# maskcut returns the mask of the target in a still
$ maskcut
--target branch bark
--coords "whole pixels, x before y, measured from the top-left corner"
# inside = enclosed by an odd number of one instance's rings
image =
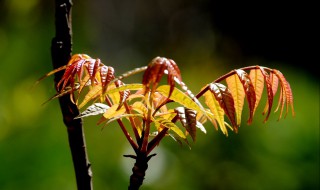
[[[69,96],[63,96],[59,98],[60,106],[63,118],[64,123],[67,128],[69,144],[72,156],[75,171],[78,190],[92,190],[92,174],[91,169],[86,150],[86,146],[85,141],[81,119],[73,119],[79,115],[79,110],[77,106],[71,101]],[[56,29],[55,32],[55,36],[52,40],[51,49],[52,62],[54,69],[55,69],[67,64],[72,54],[72,23],[71,16],[72,0],[55,0],[55,25]],[[59,72],[55,74],[54,81],[56,85],[60,80],[62,76],[63,72]]]

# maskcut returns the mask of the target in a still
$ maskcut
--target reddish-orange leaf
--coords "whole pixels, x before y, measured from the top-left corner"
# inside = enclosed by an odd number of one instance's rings
[[[178,82],[180,84],[181,80],[181,76],[180,71],[178,67],[174,61],[170,59],[158,57],[155,57],[149,64],[143,76],[142,84],[145,86],[146,92],[152,87],[152,91],[154,92],[158,85],[163,75],[166,74],[168,75],[167,81],[170,87],[169,96],[170,97],[175,85],[175,82]]]
[[[88,63],[87,67],[88,73],[90,77],[91,83],[91,85],[94,85],[95,79],[96,74],[98,71],[99,66],[101,63],[100,59],[95,59],[97,60],[91,59],[87,61],[89,62]]]
[[[195,142],[196,138],[196,128],[197,122],[196,115],[197,115],[196,111],[188,108],[183,107],[179,107],[175,109],[176,114],[177,112],[178,118],[181,121],[182,125],[190,135]]]
[[[291,107],[293,117],[295,115],[293,105],[293,98],[292,91],[290,85],[285,78],[281,72],[277,70],[273,70],[273,71],[278,78],[279,78],[281,86],[281,92],[279,102],[279,106],[281,102],[281,107],[279,119],[282,117],[282,113],[284,106],[285,102],[286,104],[286,112],[285,117],[289,111],[289,107]],[[278,109],[277,107],[276,112]]]
[[[242,70],[238,69],[237,68],[236,72],[243,86],[245,92],[249,107],[249,111],[250,115],[248,120],[247,123],[250,124],[252,123],[254,110],[256,99],[255,91],[252,83],[247,73]]]
[[[238,124],[237,126],[235,115],[234,100],[231,93],[227,87],[221,84],[217,83],[210,83],[209,88],[209,89],[214,95],[216,99],[219,103],[221,107],[222,108],[229,119],[230,120],[235,131],[236,133],[238,130]]]
[[[254,105],[253,116],[255,112],[257,107],[258,107],[263,91],[264,87],[264,78],[265,78],[262,70],[257,68],[258,69],[252,69],[250,72],[249,76],[253,85],[255,92],[256,98],[255,107]]]
[[[119,91],[120,96],[120,100],[118,109],[119,109],[121,108],[123,104],[127,99],[130,95],[130,90],[125,90],[123,91]],[[116,81],[115,82],[116,87],[119,87],[124,85],[124,83],[122,81],[118,80]]]
[[[278,89],[279,80],[275,74],[271,72],[270,71],[269,77],[268,79],[266,77],[266,81],[267,83],[267,79],[269,81],[267,84],[267,90],[268,88],[268,84],[272,85],[271,86],[271,90],[272,94],[271,95],[269,91],[268,94],[269,101],[267,102],[263,112],[264,115],[267,111],[268,112],[267,116],[265,120],[265,121],[267,120],[269,115],[271,111],[272,105],[273,103],[270,103],[270,98],[272,95],[272,102],[273,102],[273,98],[275,95]]]
[[[239,126],[241,123],[241,118],[244,102],[245,94],[244,89],[240,80],[237,74],[234,74],[226,79],[226,82],[234,100],[235,109],[236,113],[237,125]]]
[[[104,65],[100,67],[100,73],[102,89],[102,93],[104,94],[108,86],[111,81],[112,80],[116,77],[114,75],[114,71],[113,67],[109,67]]]
[[[147,91],[149,90],[151,85],[153,85],[153,89],[155,89],[160,81],[163,75],[164,75],[164,71],[166,68],[165,62],[164,60],[165,58],[156,57],[150,62],[143,76],[142,84],[146,87]]]
[[[274,96],[272,88],[272,84],[270,80],[270,78],[267,72],[261,67],[259,67],[260,70],[264,77],[265,83],[266,83],[267,95],[268,99],[266,104],[265,109],[263,112],[264,115],[267,111],[267,115],[265,119],[264,120],[265,123],[268,119],[271,112],[271,110],[273,102],[273,98]]]

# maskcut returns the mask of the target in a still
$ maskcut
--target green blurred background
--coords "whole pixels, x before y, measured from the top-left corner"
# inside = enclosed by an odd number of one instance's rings
[[[113,66],[118,74],[133,68],[146,65],[152,58],[158,55],[174,59],[180,67],[184,81],[196,93],[201,87],[233,69],[251,65],[260,65],[280,69],[290,83],[293,91],[296,117],[289,116],[277,122],[278,113],[272,115],[266,124],[262,123],[261,108],[257,112],[254,122],[250,127],[245,124],[247,107],[243,116],[243,123],[238,134],[230,133],[229,137],[225,137],[220,131],[216,131],[210,124],[206,125],[207,134],[198,133],[197,143],[192,143],[191,151],[185,145],[181,147],[171,139],[165,139],[155,151],[158,155],[151,160],[144,184],[141,189],[148,190],[180,189],[184,190],[207,189],[229,189],[264,190],[275,189],[290,190],[319,189],[319,86],[316,70],[311,66],[317,62],[313,59],[311,46],[313,39],[311,24],[312,12],[304,5],[291,3],[284,5],[265,1],[251,4],[228,1],[220,2],[205,0],[195,2],[190,0],[122,1],[74,1],[73,12],[73,31],[74,53],[86,53],[94,57],[99,57],[107,65]],[[54,33],[54,1],[27,0],[1,0],[0,5],[0,56],[1,60],[0,79],[0,190],[57,190],[69,190],[76,189],[74,172],[68,147],[66,130],[63,124],[58,104],[56,100],[42,106],[41,104],[54,94],[53,77],[48,78],[34,89],[29,88],[39,77],[51,70],[50,44]],[[94,189],[115,190],[127,188],[133,160],[121,156],[131,152],[125,139],[117,125],[110,125],[103,130],[95,124],[98,118],[93,117],[84,120],[84,125],[89,158],[92,164]]]

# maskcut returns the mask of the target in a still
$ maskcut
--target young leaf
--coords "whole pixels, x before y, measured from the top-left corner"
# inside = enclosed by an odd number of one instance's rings
[[[268,96],[267,102],[265,108],[263,112],[263,114],[267,113],[266,118],[265,117],[264,121],[265,123],[268,119],[271,112],[271,110],[273,103],[273,98],[274,96],[272,88],[272,82],[270,81],[270,77],[266,71],[265,71],[263,67],[259,67],[260,70],[264,78],[265,84],[266,82],[267,98]]]
[[[98,121],[98,125],[105,121],[109,120],[113,118],[115,118],[122,115],[126,112],[125,108],[123,107],[118,110],[118,104],[115,104],[108,109],[106,111],[103,115],[103,117]]]
[[[241,124],[241,117],[244,104],[245,93],[241,82],[237,74],[235,74],[231,76],[227,78],[226,77],[226,82],[234,100],[234,101],[236,116],[237,121],[236,122],[238,126]],[[225,123],[222,121],[220,121],[220,123]]]
[[[247,123],[250,124],[252,123],[253,118],[254,110],[256,99],[255,91],[251,81],[247,73],[242,70],[238,69],[237,68],[236,72],[243,86],[245,92],[249,107],[249,111],[250,115],[248,120]]]
[[[119,92],[120,96],[120,100],[118,109],[120,109],[124,103],[128,98],[130,95],[130,91],[128,90],[123,90],[125,91],[121,91]],[[119,87],[124,85],[124,83],[122,81],[118,80],[116,81],[115,82],[116,87]]]
[[[95,103],[90,106],[78,116],[74,118],[76,119],[90,116],[102,114],[105,112],[106,112],[106,110],[110,108],[109,106],[101,103]]]
[[[238,130],[239,124],[238,126],[236,122],[235,113],[234,100],[230,91],[227,87],[221,84],[217,83],[210,83],[209,85],[209,89],[211,93],[213,93],[215,98],[218,102],[220,106],[224,111],[224,112],[227,116],[231,122],[234,130],[235,130],[236,133]]]
[[[115,78],[114,74],[114,70],[113,67],[109,67],[104,65],[105,66],[101,66],[100,71],[101,82],[102,88],[102,93],[104,94],[107,89],[108,86],[111,81]]]
[[[161,79],[164,74],[167,74],[168,76],[167,80],[170,87],[169,93],[169,97],[170,97],[175,85],[175,81],[182,81],[181,76],[180,70],[176,64],[173,60],[162,57],[156,57],[149,63],[147,68],[143,76],[142,84],[143,84],[146,90],[147,93],[151,87],[152,85],[152,87],[151,91],[155,91]]]
[[[265,122],[266,122],[271,112],[272,107],[273,103],[273,99],[276,93],[278,88],[279,80],[275,74],[271,72],[269,75],[269,77],[265,77],[267,87],[268,93],[268,102],[267,102],[265,107],[263,111],[263,114],[267,113],[267,115],[264,121]],[[267,74],[266,76],[268,76]]]
[[[256,97],[255,106],[254,104],[253,116],[255,112],[257,107],[258,107],[263,91],[264,87],[264,78],[265,78],[262,70],[260,69],[252,69],[249,74],[250,80],[251,78],[252,85],[253,85]]]
[[[187,108],[195,110],[199,112],[203,112],[203,108],[202,108],[189,97],[189,96],[178,89],[176,88],[175,87],[172,91],[170,98],[172,100],[182,105]],[[168,85],[163,85],[157,88],[157,90],[158,92],[167,97],[170,95],[170,88],[172,88]]]
[[[196,139],[196,127],[197,123],[196,116],[196,111],[194,111],[194,110],[182,107],[177,107],[175,110],[178,116],[178,119],[181,121],[182,125],[190,135],[194,142]]]
[[[94,86],[93,86],[90,90],[85,96],[83,100],[79,106],[79,110],[80,109],[90,101],[96,98],[97,98],[98,95],[101,94],[102,86],[100,85],[96,85]]]
[[[223,108],[220,106],[219,101],[216,100],[215,95],[210,91],[208,91],[204,93],[205,102],[208,106],[213,114],[206,114],[208,115],[208,119],[213,123],[216,129],[218,129],[215,121],[217,121],[223,134],[227,135],[228,133],[228,132],[225,126],[224,117],[224,113],[225,115]]]
[[[177,126],[172,122],[163,118],[158,118],[154,120],[154,121],[156,125],[160,125],[165,127],[168,128],[174,132],[181,138],[186,139],[186,137],[180,128]]]
[[[289,107],[291,107],[292,114],[293,116],[295,115],[293,105],[293,98],[292,91],[290,85],[285,78],[281,72],[277,70],[273,70],[273,71],[279,79],[280,81],[282,94],[281,92],[280,97],[281,101],[279,101],[279,103],[281,102],[281,109],[279,119],[281,118],[283,109],[284,107],[285,101],[286,103],[286,112],[285,117],[289,111]]]

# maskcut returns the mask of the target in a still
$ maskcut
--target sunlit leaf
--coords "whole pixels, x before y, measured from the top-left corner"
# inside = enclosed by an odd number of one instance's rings
[[[190,135],[194,142],[196,139],[196,127],[197,123],[196,116],[196,111],[194,111],[194,110],[182,107],[177,107],[175,110],[178,115],[178,119],[181,121],[182,125]]]
[[[267,113],[266,118],[265,117],[264,121],[265,123],[268,119],[271,112],[271,109],[273,104],[273,100],[274,96],[272,88],[272,82],[271,82],[269,74],[265,71],[263,67],[259,67],[260,70],[264,78],[265,84],[266,82],[267,98],[267,102],[265,108],[263,112],[263,114]]]
[[[120,114],[122,115],[118,115],[111,118],[109,119],[103,118],[102,117],[98,123],[98,124],[102,124],[101,123],[106,121],[105,125],[103,126],[105,126],[110,123],[116,120],[118,120],[123,118],[136,117],[134,118],[140,117],[144,117],[140,114]]]
[[[97,85],[93,86],[85,96],[80,105],[79,104],[79,109],[80,109],[90,101],[94,99],[98,96],[100,95],[102,88],[102,86],[100,85]]]
[[[186,137],[181,129],[172,122],[168,120],[162,118],[158,118],[154,120],[154,122],[159,124],[167,128],[168,128],[178,135],[180,137],[184,139],[186,138]]]
[[[152,86],[152,92],[154,92],[164,74],[168,74],[167,81],[170,87],[168,97],[170,97],[175,85],[175,81],[181,82],[179,81],[183,80],[181,78],[181,74],[179,69],[175,62],[173,60],[162,57],[156,57],[149,63],[147,68],[145,72],[144,73],[142,83],[144,86],[146,90],[147,93]]]
[[[143,85],[138,83],[133,83],[131,84],[125,84],[119,87],[106,91],[106,94],[116,93],[120,93],[118,92],[128,90],[132,91],[137,90],[141,90],[143,87]]]
[[[265,78],[261,70],[259,69],[253,69],[251,70],[250,71],[249,76],[251,80],[252,84],[253,85],[256,97],[255,106],[254,105],[253,116],[255,112],[257,107],[258,107],[260,100],[261,99],[264,87],[264,78]]]
[[[119,105],[118,109],[120,109],[126,100],[127,100],[131,93],[130,94],[130,90],[125,90],[123,91],[119,91],[120,97]],[[116,87],[120,87],[124,85],[124,83],[122,81],[118,80],[116,81],[115,82]]]
[[[240,69],[237,69],[236,72],[243,86],[245,94],[246,94],[246,98],[248,102],[249,108],[249,113],[250,115],[248,120],[247,123],[250,124],[252,123],[254,110],[256,99],[255,90],[251,81],[247,73]]]
[[[207,114],[210,120],[214,125],[217,130],[217,126],[215,120],[217,121],[223,134],[227,135],[228,133],[224,123],[224,114],[225,114],[223,109],[220,105],[218,101],[216,100],[215,96],[211,91],[207,91],[204,95],[206,106],[207,104],[213,114]]]
[[[147,112],[147,107],[141,102],[134,102],[132,105],[132,110],[133,110],[141,114],[146,116]]]
[[[266,122],[270,114],[272,108],[273,102],[274,97],[278,89],[279,80],[276,75],[271,72],[268,77],[265,78],[267,86],[268,94],[268,102],[267,102],[265,107],[263,111],[263,114],[267,113],[267,115],[264,121],[265,122]]]
[[[111,81],[115,78],[114,74],[114,70],[113,67],[109,67],[104,65],[105,66],[101,66],[100,70],[100,74],[101,80],[102,89],[103,95],[107,89],[108,86]]]
[[[237,131],[239,126],[237,125],[236,120],[235,112],[234,101],[231,93],[227,87],[221,84],[217,83],[210,83],[209,88],[212,94],[213,93],[215,98],[218,102],[220,106],[224,111],[224,112],[227,116],[231,122],[236,133]]]
[[[102,114],[106,112],[106,110],[110,108],[109,106],[101,103],[94,103],[81,113],[79,116],[75,117],[75,119],[80,118],[96,115]]]
[[[293,116],[295,115],[294,111],[293,102],[293,98],[292,91],[290,85],[285,78],[281,72],[277,70],[273,70],[273,71],[279,79],[280,81],[281,86],[281,90],[280,99],[282,100],[278,102],[280,103],[281,101],[281,107],[279,119],[282,117],[283,107],[284,109],[284,105],[286,102],[286,112],[285,117],[289,111],[289,107],[291,107],[292,114]]]
[[[124,107],[123,107],[119,109],[118,108],[118,104],[115,104],[108,109],[106,111],[103,115],[103,117],[98,121],[98,125],[99,124],[103,122],[119,116],[124,114],[126,111]]]
[[[237,125],[239,126],[241,123],[241,118],[242,112],[244,105],[245,92],[242,84],[237,74],[235,74],[231,76],[227,78],[226,77],[226,82],[234,100],[235,109],[236,113]],[[219,124],[220,126],[220,123]]]
[[[189,97],[189,96],[178,89],[176,88],[174,88],[170,97],[170,99],[182,105],[187,108],[195,110],[199,112],[203,112],[203,108],[202,108]],[[170,92],[170,86],[168,85],[163,85],[157,88],[158,93],[159,92],[165,96],[168,97]]]

